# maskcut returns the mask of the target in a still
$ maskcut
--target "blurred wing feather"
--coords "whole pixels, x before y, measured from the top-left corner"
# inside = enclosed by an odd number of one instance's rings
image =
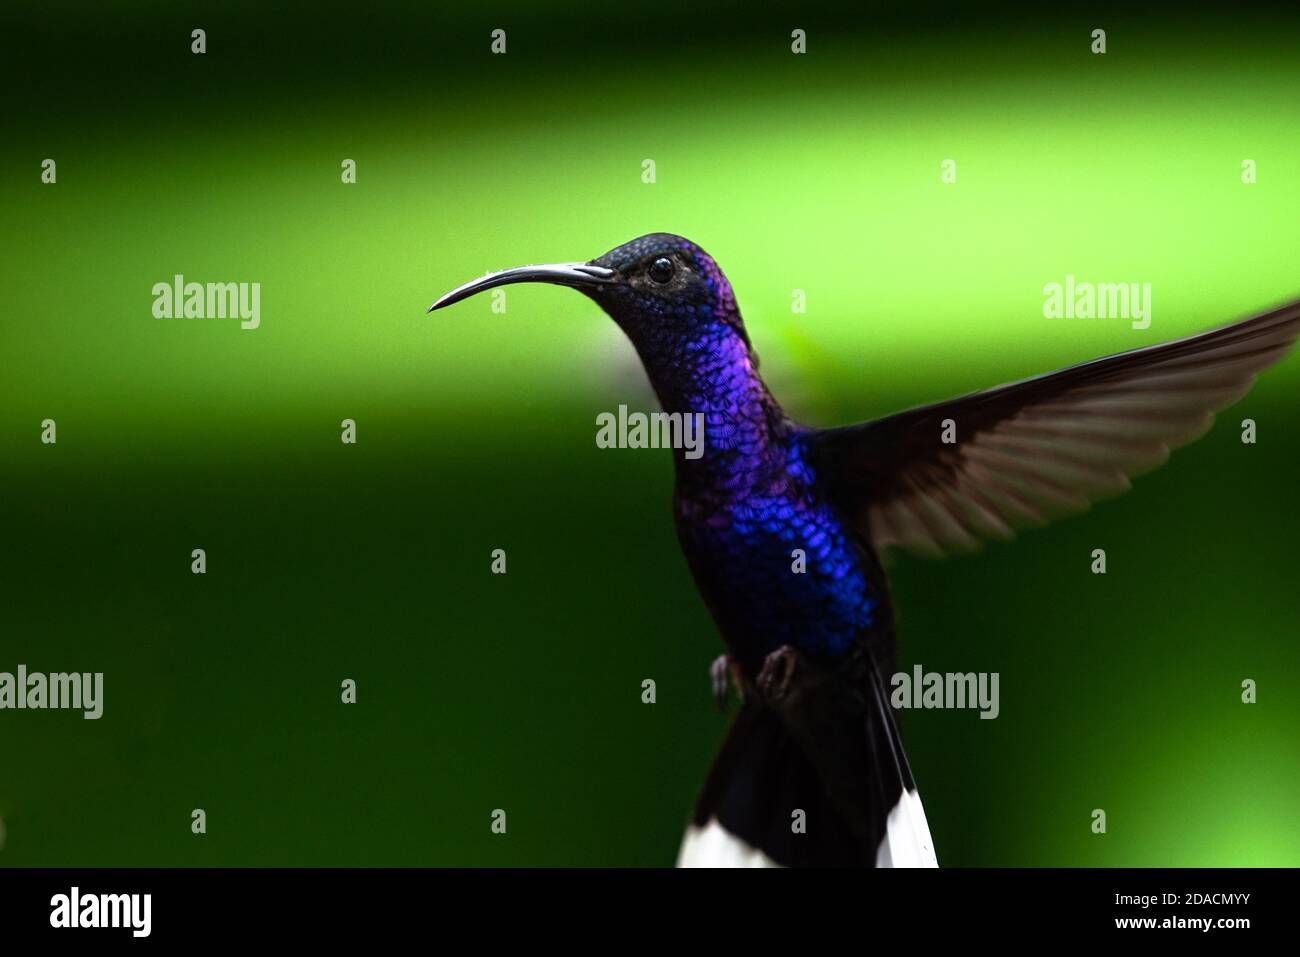
[[[1175,341],[1126,352],[859,425],[816,432],[812,439],[819,476],[830,498],[851,515],[861,534],[879,550],[903,549],[919,555],[938,556],[974,551],[986,539],[1008,539],[1019,529],[1044,524],[1127,490],[1130,478],[1161,465],[1172,450],[1207,432],[1216,413],[1244,396],[1258,373],[1284,356],[1300,333],[1300,300],[1250,319]],[[947,445],[941,440],[947,418],[955,423],[956,441]]]

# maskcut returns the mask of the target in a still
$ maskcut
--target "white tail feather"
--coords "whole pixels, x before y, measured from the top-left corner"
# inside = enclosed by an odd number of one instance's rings
[[[878,849],[876,867],[881,868],[917,868],[938,866],[933,844],[923,806],[916,791],[904,789],[898,802],[888,815],[885,834]]]
[[[677,866],[684,868],[731,868],[759,868],[778,867],[779,865],[761,851],[750,846],[724,829],[714,817],[703,827],[692,826],[688,828],[678,855]]]
[[[885,834],[878,848],[876,866],[880,868],[937,867],[937,860],[924,810],[916,790],[903,790],[898,802],[888,815]],[[677,867],[763,868],[780,866],[760,850],[750,846],[724,828],[714,817],[703,827],[692,826],[688,828],[677,858]]]

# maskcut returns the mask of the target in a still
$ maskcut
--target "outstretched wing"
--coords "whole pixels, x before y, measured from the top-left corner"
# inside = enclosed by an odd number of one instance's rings
[[[1282,357],[1300,334],[1300,299],[1269,312],[1194,336],[1123,353],[862,424],[813,433],[811,441],[819,476],[829,498],[851,515],[860,533],[879,550],[901,548],[919,555],[936,556],[973,551],[987,538],[1009,538],[1018,530],[1086,509],[1091,502],[1126,491],[1130,477],[1163,464],[1171,449],[1191,441],[1207,431],[1215,414],[1247,393],[1257,373]]]

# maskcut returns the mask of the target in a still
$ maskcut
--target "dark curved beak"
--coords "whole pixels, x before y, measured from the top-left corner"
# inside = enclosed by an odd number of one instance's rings
[[[515,283],[540,282],[576,287],[588,287],[612,283],[616,274],[612,269],[580,262],[524,266],[499,271],[461,285],[442,296],[429,307],[429,312],[454,304],[487,289]]]

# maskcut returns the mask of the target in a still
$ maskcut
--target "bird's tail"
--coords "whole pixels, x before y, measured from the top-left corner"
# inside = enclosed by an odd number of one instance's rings
[[[895,718],[876,670],[868,663],[855,679],[840,673],[806,673],[776,706],[750,692],[706,780],[679,855],[678,866],[845,866],[918,867],[937,866],[928,824],[903,749]]]

